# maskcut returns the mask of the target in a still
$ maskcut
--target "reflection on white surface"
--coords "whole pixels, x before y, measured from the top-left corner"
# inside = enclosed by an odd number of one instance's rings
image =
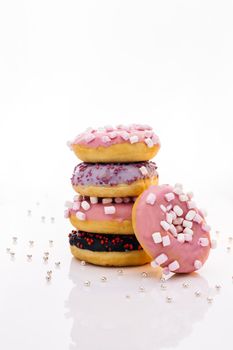
[[[150,265],[134,268],[123,268],[123,275],[119,275],[116,268],[102,268],[89,265],[81,266],[79,261],[72,259],[70,265],[69,277],[74,284],[65,305],[68,310],[66,316],[72,319],[71,341],[70,350],[86,349],[93,333],[99,349],[107,349],[111,343],[111,349],[117,349],[119,345],[119,339],[121,339],[123,349],[142,349],[142,347],[153,343],[155,349],[168,348],[175,348],[183,338],[188,337],[192,331],[194,324],[202,321],[210,306],[205,297],[216,294],[214,290],[210,288],[205,278],[197,274],[193,274],[189,276],[175,276],[165,283],[166,290],[161,289],[160,271],[151,269]],[[90,287],[85,287],[83,282],[87,279],[91,281]],[[148,278],[143,278],[140,274],[145,270],[148,274]],[[100,278],[104,274],[107,278],[107,282],[101,282]],[[171,303],[166,302],[167,295],[173,298]],[[197,289],[201,294],[200,298],[194,295]],[[144,287],[144,292],[140,292],[139,287]]]

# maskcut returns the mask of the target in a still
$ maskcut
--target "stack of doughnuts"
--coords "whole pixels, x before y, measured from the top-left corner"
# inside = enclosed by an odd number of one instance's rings
[[[110,126],[96,129],[89,128],[68,144],[71,149],[82,162],[75,167],[72,175],[71,182],[76,194],[72,202],[66,202],[65,216],[69,219],[74,228],[69,235],[71,253],[77,258],[93,264],[107,266],[128,266],[145,264],[152,259],[144,250],[135,236],[132,221],[132,209],[137,197],[150,186],[158,184],[158,176],[156,163],[148,161],[156,155],[160,147],[160,143],[158,137],[148,125],[134,125],[127,126],[120,125],[114,128]]]

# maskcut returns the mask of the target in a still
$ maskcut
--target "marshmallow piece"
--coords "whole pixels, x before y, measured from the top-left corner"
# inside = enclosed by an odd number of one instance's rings
[[[129,203],[130,202],[130,198],[128,197],[124,197],[123,200],[124,203]]]
[[[196,203],[193,201],[188,201],[187,204],[188,209],[192,209],[196,208]]]
[[[112,198],[103,198],[102,201],[103,204],[108,204],[112,203]]]
[[[155,260],[154,260],[152,261],[151,261],[150,265],[151,263],[151,267],[155,268],[159,266]]]
[[[111,140],[109,136],[103,135],[105,136],[102,136],[101,140],[105,143],[112,141]]]
[[[134,135],[129,138],[131,144],[133,144],[139,142],[139,139],[137,135]]]
[[[115,131],[113,131],[108,134],[111,140],[112,139],[113,139],[117,137],[117,132]]]
[[[187,220],[183,220],[182,224],[184,228],[185,227],[190,228],[191,230],[193,223],[192,222]]]
[[[193,221],[199,224],[203,221],[203,220],[202,216],[197,213],[196,214],[193,219]]]
[[[114,206],[105,206],[104,209],[104,213],[107,215],[113,214],[117,211],[116,210]]]
[[[185,241],[190,242],[192,241],[192,234],[188,233],[184,233]]]
[[[176,227],[177,233],[179,233],[183,232],[183,227],[181,225],[177,225]]]
[[[177,205],[176,204],[173,208],[173,210],[176,214],[177,216],[181,216],[183,214],[183,210]]]
[[[169,227],[170,227],[169,223],[168,223],[165,221],[160,221],[160,224],[162,228],[166,231],[168,231]]]
[[[210,226],[205,223],[203,223],[201,227],[203,231],[208,232],[210,232],[211,228]]]
[[[144,141],[149,148],[153,147],[154,145],[153,141],[149,138],[145,138],[145,140]]]
[[[177,216],[173,210],[171,210],[170,213],[172,216],[172,220],[174,221],[177,217]]]
[[[180,266],[177,260],[174,261],[168,265],[169,270],[172,271],[172,272],[177,270],[177,268],[178,270]]]
[[[90,200],[91,204],[95,204],[98,203],[98,198],[96,197],[90,197]]]
[[[73,207],[73,203],[70,201],[65,201],[65,207],[66,207],[70,209]]]
[[[87,134],[84,138],[85,142],[88,143],[89,143],[95,139],[95,138],[94,134],[88,133],[90,134]]]
[[[180,217],[179,218],[175,218],[173,221],[173,224],[176,225],[181,225],[184,219]]]
[[[72,209],[76,211],[80,209],[80,202],[74,202],[73,205]]]
[[[205,247],[209,245],[209,241],[208,238],[203,237],[199,238],[199,242],[198,240],[199,245],[202,245],[200,246]]]
[[[156,195],[154,193],[150,192],[147,196],[146,201],[147,204],[154,205],[154,204],[156,200]]]
[[[196,212],[193,210],[189,210],[185,217],[185,219],[189,221],[193,220],[194,216],[195,218]]]
[[[177,231],[176,227],[172,224],[170,224],[169,231],[170,232],[171,232],[174,237],[177,237]]]
[[[162,204],[161,203],[160,207],[163,212],[166,212],[166,207]]]
[[[188,234],[193,235],[193,230],[188,227],[185,227],[184,231],[183,229],[184,234]]]
[[[185,241],[185,235],[183,233],[179,233],[177,236],[177,240],[181,243],[184,243]]]
[[[119,133],[120,137],[126,141],[129,139],[129,135],[128,132],[124,131],[123,130],[120,134]]]
[[[115,203],[118,203],[119,204],[123,202],[123,199],[121,197],[118,197],[114,198]]]
[[[139,169],[141,172],[143,176],[147,176],[148,174],[147,168],[144,166],[140,167]]]
[[[184,194],[180,194],[179,196],[179,200],[182,202],[185,202],[189,200],[189,197],[188,196]]]
[[[153,132],[150,130],[146,130],[144,133],[144,134],[146,138],[151,138],[149,137],[153,136]]]
[[[179,195],[183,194],[183,192],[182,188],[178,187],[174,187],[173,192],[178,195]]]
[[[196,270],[199,270],[202,266],[202,262],[199,260],[195,260],[194,262],[194,266]]]
[[[166,219],[167,223],[172,224],[173,218],[172,214],[170,213],[166,213]]]
[[[170,211],[172,208],[173,207],[172,204],[170,204],[166,207],[166,211]]]
[[[81,203],[81,207],[86,211],[90,209],[90,204],[86,201],[82,201]]]
[[[73,199],[75,201],[80,201],[82,196],[79,194],[78,194],[74,196]]]
[[[171,244],[170,240],[169,235],[165,235],[167,236],[163,236],[162,239],[162,243],[164,247],[169,246]]]
[[[162,242],[162,238],[160,232],[154,232],[152,235],[152,236],[154,243],[156,243],[157,244]]]
[[[215,239],[211,239],[211,247],[212,249],[216,249],[217,247],[217,240]]]
[[[168,193],[167,193],[164,195],[166,199],[168,202],[172,201],[175,197],[174,193],[170,192]]]
[[[69,210],[65,210],[64,213],[64,218],[69,218]]]
[[[155,258],[155,262],[159,265],[163,264],[164,263],[168,260],[168,258],[166,254],[163,253],[161,254]]]
[[[86,219],[86,214],[80,211],[77,211],[76,216],[78,220],[85,221]]]

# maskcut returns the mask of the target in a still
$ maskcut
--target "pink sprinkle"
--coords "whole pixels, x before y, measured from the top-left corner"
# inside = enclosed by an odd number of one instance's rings
[[[156,200],[156,195],[154,193],[150,192],[147,196],[146,201],[147,204],[154,205],[154,204]]]

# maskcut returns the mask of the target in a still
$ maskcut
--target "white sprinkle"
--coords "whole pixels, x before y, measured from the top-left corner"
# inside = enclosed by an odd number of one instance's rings
[[[82,212],[79,211],[75,214],[78,220],[85,221],[86,219],[86,214]]]
[[[181,195],[183,192],[182,188],[178,187],[174,187],[173,192],[178,195]]]
[[[170,211],[172,208],[173,207],[172,204],[170,204],[166,207],[166,211]]]
[[[183,220],[183,224],[182,222],[183,227],[187,227],[191,229],[193,224],[192,222],[187,220]]]
[[[177,216],[173,210],[171,210],[170,213],[172,216],[172,220],[174,221],[177,217]]]
[[[211,230],[211,227],[205,223],[203,223],[201,227],[203,231],[208,232]]]
[[[115,207],[113,206],[105,206],[104,209],[105,214],[109,215],[110,214],[114,214],[116,211]]]
[[[153,134],[154,133],[150,130],[146,130],[144,133],[144,134],[146,138],[150,138]]]
[[[130,202],[130,198],[128,197],[124,197],[123,200],[124,203],[129,203]]]
[[[165,235],[167,236],[163,236],[162,239],[162,243],[164,247],[167,246],[169,246],[171,244],[170,240],[169,235]]]
[[[143,176],[149,175],[148,174],[148,172],[146,167],[144,166],[140,167],[139,169],[141,172]]]
[[[166,199],[168,202],[172,201],[175,197],[174,193],[170,192],[168,193],[167,193],[164,195]]]
[[[212,249],[216,249],[217,247],[217,240],[215,239],[211,239],[211,247]]]
[[[159,266],[155,260],[154,260],[152,261],[151,261],[150,265],[151,263],[151,267],[155,268]]]
[[[170,224],[172,224],[173,218],[172,214],[170,213],[166,213],[166,221]]]
[[[129,138],[131,144],[133,144],[139,142],[139,139],[137,135],[134,135]]]
[[[163,264],[164,263],[168,260],[168,258],[166,254],[163,253],[161,254],[155,258],[155,262],[159,265]]]
[[[102,201],[103,204],[108,204],[112,203],[112,198],[103,198]]]
[[[153,141],[149,138],[145,138],[145,140],[144,141],[149,148],[153,147],[154,145]]]
[[[121,197],[117,197],[114,199],[115,203],[118,203],[119,204],[123,202],[123,199]]]
[[[95,138],[94,134],[90,134],[92,133],[88,134],[84,137],[84,139],[86,143],[89,143],[95,139]]]
[[[202,216],[197,213],[196,214],[193,219],[193,221],[198,223],[199,225],[203,220]]]
[[[179,269],[180,266],[177,260],[174,261],[168,265],[169,270],[172,271],[177,271],[175,270]]]
[[[176,214],[177,216],[181,216],[183,214],[183,210],[177,205],[176,204],[173,208],[173,210]]]
[[[179,196],[179,200],[182,202],[185,202],[189,200],[189,197],[188,196],[184,194],[180,194]]]
[[[81,203],[81,207],[85,210],[86,210],[86,211],[90,209],[90,204],[86,201],[82,201]]]
[[[162,204],[161,203],[160,207],[163,212],[166,212],[166,207]]]
[[[109,136],[103,135],[105,136],[102,136],[101,140],[105,143],[112,141],[111,140]]]
[[[123,131],[121,132],[120,133],[120,137],[124,139],[126,142],[129,138],[129,136],[128,132],[124,131]]]
[[[171,232],[174,237],[177,237],[177,231],[176,227],[172,224],[171,223],[168,231]]]
[[[66,201],[65,203],[65,207],[69,208],[70,210],[73,206],[73,203],[70,201]]]
[[[188,233],[186,233],[184,234],[185,238],[185,241],[190,242],[192,241],[192,235]]]
[[[117,137],[117,132],[115,131],[113,131],[108,134],[111,140],[112,139],[113,139]]]
[[[181,243],[184,243],[185,241],[185,235],[183,233],[179,233],[177,236],[177,240]]]
[[[79,194],[78,194],[74,196],[73,199],[75,201],[80,201],[80,200],[82,196]]]
[[[96,197],[90,197],[90,200],[91,204],[95,204],[98,203],[98,198]]]
[[[193,201],[188,201],[187,204],[188,209],[192,209],[196,208],[196,203]]]
[[[170,226],[169,223],[168,223],[165,221],[160,221],[160,224],[162,228],[166,231],[168,230]]]
[[[185,227],[184,231],[183,229],[184,234],[188,234],[193,235],[193,230],[188,227]]]
[[[72,209],[77,211],[78,210],[80,209],[80,202],[74,202],[73,205]]]
[[[189,210],[185,217],[185,219],[190,221],[193,220],[194,216],[195,218],[196,212],[193,210]]]
[[[147,204],[154,205],[154,204],[156,200],[156,195],[154,193],[150,192],[147,196],[146,201]]]
[[[199,245],[202,245],[200,246],[205,247],[209,245],[209,241],[208,238],[203,237],[199,238],[199,242],[198,240]]]
[[[182,223],[184,219],[180,217],[179,218],[175,218],[173,221],[174,226],[175,225],[179,225],[182,224]]]
[[[199,260],[195,260],[194,262],[194,266],[196,270],[199,270],[202,266],[202,262]]]
[[[160,232],[154,232],[152,235],[152,236],[154,243],[156,243],[157,244],[162,242],[162,238]]]
[[[183,227],[181,225],[177,225],[176,227],[177,233],[179,233],[183,232]]]

